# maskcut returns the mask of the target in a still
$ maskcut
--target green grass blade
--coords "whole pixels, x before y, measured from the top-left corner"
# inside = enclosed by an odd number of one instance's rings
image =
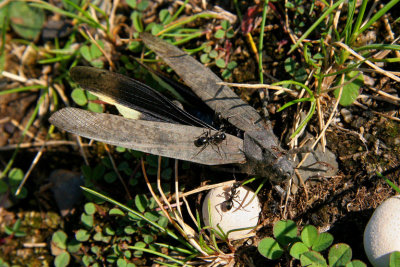
[[[163,253],[149,249],[143,248],[142,247],[128,246],[129,249],[131,249],[145,252],[161,257],[176,263],[181,265],[190,266],[192,265],[188,265],[184,262],[176,259]]]
[[[360,29],[355,33],[358,34],[354,37],[357,38],[357,36],[366,30],[373,24],[389,11],[393,6],[397,4],[400,0],[392,0],[381,9]]]
[[[140,213],[133,210],[127,206],[124,205],[106,196],[91,189],[81,186],[81,188],[85,191],[102,199],[119,207],[124,210],[133,214],[138,217],[147,222],[156,228],[160,230],[160,232],[164,232],[166,233],[173,238],[177,240],[180,238],[168,229],[165,229],[157,223],[150,220]]]
[[[291,80],[284,80],[286,81],[282,81],[271,84],[274,85],[291,85],[291,84],[299,86],[307,91],[308,93],[311,97],[314,97],[314,95],[310,88],[303,84],[299,82]]]
[[[269,0],[265,0],[264,3],[263,7],[262,20],[260,27],[260,32],[258,50],[258,59],[259,57],[258,66],[259,76],[260,80],[260,84],[263,84],[263,73],[262,60],[263,42],[264,32],[266,21],[266,16],[268,8],[268,4]]]
[[[339,0],[325,11],[319,19],[302,35],[296,43],[290,50],[288,53],[290,54],[291,53],[297,48],[304,39],[308,37],[311,33],[325,18],[327,16],[333,12],[342,2],[347,1],[345,0]]]
[[[80,22],[88,24],[90,27],[99,28],[99,24],[98,23],[86,18],[54,6],[48,3],[41,1],[37,2],[31,3],[32,6],[39,8],[48,10],[54,13],[57,13],[65,16],[71,18],[75,19]]]
[[[316,101],[312,101],[314,102],[311,102],[311,106],[309,111],[306,117],[299,125],[295,131],[290,137],[290,139],[292,139],[305,127],[308,122],[312,117],[315,112],[316,106]]]
[[[167,25],[176,19],[182,12],[185,8],[187,4],[189,1],[190,0],[185,0],[185,1],[180,7],[174,15],[169,18],[171,19],[168,19],[165,23],[165,25]]]

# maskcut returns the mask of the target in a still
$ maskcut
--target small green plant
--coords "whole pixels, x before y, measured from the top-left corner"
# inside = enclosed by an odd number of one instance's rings
[[[298,236],[298,229],[294,221],[288,220],[286,221],[278,221],[273,228],[273,234],[275,238],[268,237],[261,240],[258,246],[259,253],[268,259],[275,260],[281,257],[284,253],[288,253],[294,258],[300,261],[301,266],[366,266],[365,264],[358,260],[351,260],[352,256],[351,248],[346,244],[341,243],[332,245],[333,241],[333,236],[328,233],[318,233],[318,231],[313,225],[306,225]],[[328,254],[328,262],[320,252],[325,251],[328,247],[330,247]]]
[[[0,179],[0,195],[9,193],[13,195],[14,195],[24,177],[24,174],[22,170],[18,168],[12,168],[8,174],[8,178],[7,180],[3,179]],[[23,186],[20,190],[19,194],[16,196],[18,199],[22,199],[26,197],[28,193],[27,189]]]
[[[94,42],[89,45],[82,45],[79,50],[80,53],[83,58],[90,63],[93,67],[102,68],[104,67],[104,63],[102,59],[100,57],[103,55],[99,47],[104,48],[104,43],[101,40],[97,41],[97,46]]]
[[[237,61],[229,61],[230,50],[231,44],[228,39],[232,38],[234,36],[234,32],[229,22],[225,20],[220,23],[221,24],[220,28],[215,32],[214,37],[218,39],[226,39],[225,44],[225,48],[218,51],[209,45],[203,48],[203,53],[200,57],[200,61],[205,64],[209,63],[213,63],[222,70],[221,76],[225,79],[229,78],[232,74],[232,72],[237,66]]]
[[[298,84],[293,83],[293,81],[302,83],[302,88],[306,87],[306,84],[314,84],[315,88],[311,87],[313,94],[309,94],[309,99],[300,99],[289,102],[285,107],[301,102],[311,102],[312,108],[320,101],[319,96],[332,91],[334,95],[342,106],[352,105],[359,95],[361,87],[365,84],[363,73],[358,69],[362,66],[366,66],[373,71],[398,81],[398,77],[378,67],[374,63],[380,61],[389,63],[399,61],[394,58],[389,58],[378,60],[374,58],[376,51],[380,51],[385,49],[395,51],[400,49],[400,45],[382,44],[361,44],[357,42],[358,38],[363,37],[372,25],[391,9],[400,0],[391,0],[371,17],[365,17],[368,1],[364,0],[361,5],[357,7],[357,1],[349,1],[347,11],[341,13],[346,19],[344,25],[336,25],[334,21],[335,11],[345,0],[338,0],[330,6],[326,5],[321,16],[306,30],[301,28],[300,23],[293,22],[294,31],[305,32],[288,53],[292,53],[297,48],[304,60],[296,61],[291,57],[285,60],[285,70],[294,79],[286,82],[291,84],[296,90],[300,89]],[[296,8],[300,6],[306,6],[302,0],[296,0],[287,2],[286,7],[295,13],[295,18],[300,20],[304,19],[305,10]],[[308,115],[299,125],[291,136],[291,140],[296,137],[315,113],[315,109],[310,109]],[[319,41],[313,44],[302,41],[306,38],[312,36],[317,30]],[[314,16],[316,7],[311,3],[309,15]]]
[[[389,261],[389,267],[393,267],[400,266],[400,252],[398,251],[394,251],[396,252],[391,253]]]
[[[7,235],[12,236],[18,237],[22,237],[26,236],[26,232],[19,229],[21,225],[21,219],[17,219],[17,220],[12,227],[5,226],[5,228],[4,230]]]
[[[133,263],[135,257],[141,257],[144,251],[136,250],[131,250],[130,246],[144,248],[157,251],[158,249],[155,243],[159,234],[159,229],[166,228],[168,221],[157,212],[151,211],[156,206],[155,202],[143,195],[137,195],[133,203],[137,206],[138,211],[131,210],[127,215],[120,208],[108,208],[103,202],[98,200],[99,204],[91,202],[86,203],[80,218],[82,228],[75,230],[75,235],[70,237],[64,232],[60,230],[54,233],[52,239],[52,246],[58,248],[52,250],[56,257],[54,262],[56,266],[66,266],[71,263],[72,254],[74,259],[79,259],[86,266],[100,266],[101,261],[110,264],[116,264],[119,266],[135,266]],[[89,251],[84,250],[90,247]],[[158,225],[156,228],[152,224]]]
[[[36,8],[32,5],[26,2],[18,1],[12,1],[10,4],[0,9],[0,19],[2,24],[5,16],[9,17],[10,21],[10,25],[17,34],[23,38],[30,40],[34,40],[38,38],[45,21],[45,15],[43,9]]]
[[[385,182],[391,186],[396,192],[400,194],[400,188],[395,184],[379,172],[377,172],[378,177],[379,177],[385,180]]]

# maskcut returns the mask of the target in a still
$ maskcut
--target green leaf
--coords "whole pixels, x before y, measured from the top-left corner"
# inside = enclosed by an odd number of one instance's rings
[[[143,25],[141,19],[141,13],[137,12],[138,11],[133,11],[130,17],[132,21],[134,27],[137,32],[143,32]]]
[[[400,252],[398,251],[396,251],[390,254],[389,267],[391,267],[400,266]]]
[[[132,255],[131,251],[127,250],[125,251],[124,252],[124,256],[129,259],[133,256]]]
[[[52,236],[52,241],[58,248],[65,249],[67,248],[67,236],[63,231],[59,230],[60,231],[56,231]]]
[[[216,58],[218,56],[218,52],[215,50],[211,50],[209,53],[209,57],[212,58]]]
[[[142,235],[143,239],[143,241],[147,244],[149,244],[153,242],[154,241],[154,237],[150,235]]]
[[[125,213],[121,210],[117,208],[113,208],[109,211],[109,215],[114,215],[125,216]]]
[[[94,219],[92,215],[88,215],[84,213],[82,213],[81,218],[82,223],[87,227],[89,228],[93,227],[94,221]]]
[[[140,212],[144,212],[148,205],[148,201],[147,197],[143,194],[138,194],[140,195],[136,195],[135,200],[135,204],[137,208]]]
[[[224,69],[224,70],[221,75],[223,79],[228,79],[232,74],[232,72],[228,69]]]
[[[84,90],[77,88],[72,91],[71,96],[74,102],[79,105],[82,106],[86,105],[87,104],[87,100],[86,95],[84,91]]]
[[[104,66],[104,62],[102,60],[98,59],[95,59],[91,61],[90,60],[90,64],[94,67],[99,68],[103,68]]]
[[[96,207],[94,203],[90,202],[88,203],[86,203],[84,207],[84,209],[86,213],[86,214],[91,215],[93,215],[96,211]]]
[[[302,266],[313,267],[323,267],[328,266],[325,260],[321,254],[317,252],[313,251],[309,251],[304,253],[300,255],[300,261]]]
[[[343,88],[342,95],[339,103],[343,106],[347,106],[352,104],[357,98],[359,96],[360,88],[363,84],[364,82],[363,75],[358,71],[352,71],[345,75],[344,82],[346,85]],[[338,98],[339,96],[340,88],[336,88],[334,92],[335,97]],[[350,80],[357,76],[358,74],[358,77],[356,78],[351,82],[347,84]]]
[[[135,0],[126,0],[126,2],[128,5],[129,6],[133,9],[136,9],[137,5],[137,1]]]
[[[109,172],[104,175],[104,180],[108,183],[113,183],[117,178],[117,174],[113,171]]]
[[[161,216],[157,222],[159,226],[160,225],[162,228],[166,228],[168,225],[169,221],[167,217],[163,216]]]
[[[169,20],[171,17],[170,13],[169,13],[168,9],[162,9],[159,14],[159,17],[162,24],[164,24],[169,21]]]
[[[204,64],[210,62],[210,58],[209,58],[208,54],[202,54],[200,57],[201,64],[202,63]]]
[[[68,265],[70,261],[70,254],[67,252],[63,252],[57,256],[56,257],[54,261],[54,265],[57,267],[63,267],[68,266]]]
[[[311,225],[306,225],[301,233],[301,239],[306,246],[310,248],[312,247],[318,236],[318,232],[317,228]]]
[[[111,235],[111,236],[115,235],[115,233],[114,229],[111,228],[111,226],[106,226],[104,230],[105,234],[107,235]]]
[[[333,242],[333,237],[331,234],[327,233],[320,233],[318,236],[318,237],[312,246],[312,250],[318,251],[322,251],[328,248]]]
[[[215,61],[217,66],[220,68],[225,68],[226,66],[225,60],[223,59],[218,59]]]
[[[76,254],[80,249],[82,245],[83,244],[79,242],[75,239],[74,239],[69,242],[68,241],[67,248],[68,252],[74,254]]]
[[[294,241],[297,236],[297,227],[294,221],[290,220],[281,220],[276,223],[275,224],[273,228],[273,233],[279,243],[285,246]]]
[[[116,149],[117,152],[122,153],[126,151],[127,151],[127,149],[123,147],[117,146]]]
[[[142,43],[138,41],[132,41],[128,44],[128,48],[130,51],[138,53],[139,52],[142,50]]]
[[[96,59],[100,57],[101,55],[102,57],[102,53],[101,51],[98,47],[98,46],[92,43],[90,47],[90,51],[91,57],[92,59]],[[100,47],[104,48],[104,43],[100,40],[98,40],[97,43]]]
[[[328,257],[329,265],[333,267],[346,265],[351,260],[352,256],[352,251],[349,245],[342,243],[338,244],[336,244],[331,247],[329,251]]]
[[[236,65],[238,65],[236,61],[232,61],[228,63],[227,68],[230,70],[232,70],[238,66]]]
[[[96,232],[93,237],[93,240],[98,241],[102,241],[103,237],[103,236],[102,232]]]
[[[277,259],[281,257],[284,251],[283,250],[277,241],[272,238],[268,237],[261,240],[258,246],[258,250],[261,255],[269,259],[273,260]]]
[[[18,199],[23,199],[27,197],[28,192],[26,188],[24,187],[22,187],[19,193],[16,197]],[[15,196],[16,191],[18,188],[16,187],[11,189],[13,190],[12,191]]]
[[[204,47],[203,51],[206,53],[210,53],[212,49],[211,45],[206,45],[208,46]]]
[[[168,181],[172,178],[172,172],[173,174],[172,168],[168,168],[164,169],[161,173],[161,178],[165,180],[169,180]]]
[[[151,211],[153,212],[145,212],[144,216],[148,219],[154,222],[158,220],[160,216],[156,211]]]
[[[103,106],[99,104],[91,102],[89,102],[87,108],[88,106],[88,110],[93,112],[102,113],[103,111]]]
[[[225,30],[227,30],[230,26],[230,25],[229,21],[225,20],[224,19],[221,23],[221,27]]]
[[[215,34],[215,36],[214,34],[215,38],[220,39],[224,38],[225,34],[225,31],[221,29],[218,29]]]
[[[101,164],[97,164],[93,170],[93,175],[92,173],[93,179],[98,180],[100,180],[101,176],[102,178],[105,172],[105,166]]]
[[[7,183],[5,181],[1,180],[0,181],[0,194],[2,194],[6,192],[7,192],[8,188],[9,188]]]
[[[86,179],[92,179],[92,168],[91,170],[90,166],[84,165],[81,168],[81,170],[83,174]]]
[[[148,8],[149,4],[149,1],[147,0],[141,0],[139,3],[138,1],[137,8],[139,11],[143,11]]]
[[[366,264],[359,260],[355,260],[353,261],[352,261],[346,264],[345,266],[348,267],[367,267],[367,265]],[[389,265],[389,267],[393,267],[398,266],[400,265]]]
[[[134,234],[136,232],[136,228],[135,230],[130,224],[128,227],[127,225],[124,229],[124,232],[129,235]]]
[[[45,15],[43,10],[41,9],[30,6],[29,4],[25,2],[14,1],[10,3],[9,15],[10,17],[10,22],[11,26],[16,33],[22,37],[29,40],[35,40],[39,35],[44,24],[45,20]]]
[[[290,255],[295,258],[298,259],[300,259],[301,254],[305,253],[306,252],[310,250],[308,248],[304,243],[300,242],[296,242],[290,249]]]
[[[93,258],[91,256],[85,255],[82,257],[82,262],[84,266],[91,266],[89,265],[93,262]]]
[[[84,45],[80,47],[79,51],[82,56],[85,60],[89,62],[93,60],[92,59],[90,49],[87,45]]]
[[[120,267],[126,267],[127,265],[127,261],[125,259],[119,258],[116,263],[117,266]]]
[[[228,29],[230,30],[226,31],[226,37],[228,38],[232,38],[235,34],[234,30],[232,29]]]
[[[22,170],[18,168],[14,168],[10,170],[8,177],[9,177],[9,181],[10,185],[19,185],[19,184],[22,180],[24,176],[24,174]]]
[[[79,242],[84,242],[88,240],[90,237],[90,235],[88,231],[84,229],[81,229],[77,231],[75,235],[76,240],[81,241]]]
[[[288,58],[284,61],[284,67],[286,72],[293,76],[294,74],[294,73],[296,66],[296,62],[290,57]]]
[[[147,245],[143,242],[139,241],[140,242],[136,242],[134,246],[137,247],[141,248],[145,248],[146,246]],[[143,252],[144,251],[139,251],[137,249],[134,253],[135,258],[136,257],[138,257],[142,256]]]

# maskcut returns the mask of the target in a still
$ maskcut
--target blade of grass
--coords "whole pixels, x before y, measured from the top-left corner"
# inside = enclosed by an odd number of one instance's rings
[[[315,23],[302,35],[296,43],[290,50],[288,53],[289,54],[293,52],[305,38],[307,38],[311,33],[325,18],[327,16],[333,12],[342,2],[347,1],[345,0],[340,0],[336,2],[333,5],[327,9]]]
[[[171,31],[188,23],[192,22],[197,19],[210,19],[219,18],[218,14],[212,13],[203,12],[189,17],[184,17],[186,18],[177,21],[172,25],[166,28],[158,33],[157,36],[160,36],[167,32]]]
[[[131,249],[145,252],[161,257],[176,263],[181,264],[179,265],[191,266],[182,261],[176,259],[163,253],[149,249],[144,248],[140,247],[132,246],[128,246],[129,249]]]
[[[34,7],[35,7],[51,11],[51,12],[60,14],[70,18],[76,19],[78,22],[87,24],[91,27],[98,28],[102,28],[100,24],[95,21],[91,19],[86,18],[59,8],[52,5],[43,1],[40,1],[30,0],[34,3],[30,4]]]
[[[259,73],[260,83],[263,84],[263,73],[262,60],[263,42],[264,32],[266,20],[266,15],[267,13],[269,0],[265,0],[263,6],[262,20],[261,25],[258,48],[258,59],[259,57],[258,64],[258,69]]]
[[[353,36],[352,37],[352,41],[356,41],[355,40],[359,34],[360,34],[366,30],[373,24],[389,11],[393,6],[397,4],[400,0],[392,0],[376,13],[367,23],[358,30],[354,32]],[[363,1],[366,2],[366,0]]]
[[[82,189],[87,192],[106,201],[115,205],[128,212],[133,214],[138,217],[144,220],[162,232],[164,232],[174,239],[179,240],[180,238],[174,233],[168,229],[166,229],[161,226],[155,222],[154,222],[150,220],[140,213],[133,210],[127,206],[124,205],[106,196],[91,189],[81,186]]]
[[[165,25],[167,25],[176,19],[182,12],[185,8],[187,4],[189,1],[190,0],[185,0],[185,1],[173,16],[170,17],[165,23]]]
[[[34,85],[30,86],[22,87],[6,90],[2,91],[0,91],[0,96],[3,95],[14,93],[29,91],[41,89],[45,89],[46,87],[47,86],[39,85]]]
[[[274,85],[291,85],[291,84],[299,86],[307,91],[310,96],[310,97],[314,97],[314,95],[310,88],[303,84],[299,82],[291,80],[284,80],[286,81],[282,81],[271,84]]]

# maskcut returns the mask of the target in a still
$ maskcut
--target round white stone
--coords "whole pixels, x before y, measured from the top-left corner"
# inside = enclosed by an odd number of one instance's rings
[[[210,226],[220,232],[218,226],[222,229],[225,234],[229,231],[241,228],[246,228],[250,227],[250,229],[230,232],[228,236],[230,240],[240,239],[244,235],[249,233],[257,224],[261,209],[258,197],[254,193],[252,190],[245,186],[241,186],[236,189],[237,194],[232,198],[230,198],[232,186],[224,186],[210,190],[204,200],[202,208],[203,220],[206,226]],[[229,210],[229,204],[233,204],[232,208]],[[229,203],[229,199],[233,200]]]
[[[398,195],[385,200],[381,205],[379,205],[376,209],[370,219],[365,229],[364,236],[364,248],[368,258],[372,265],[376,267],[389,266],[389,258],[391,253],[395,251],[400,251],[400,196]]]

